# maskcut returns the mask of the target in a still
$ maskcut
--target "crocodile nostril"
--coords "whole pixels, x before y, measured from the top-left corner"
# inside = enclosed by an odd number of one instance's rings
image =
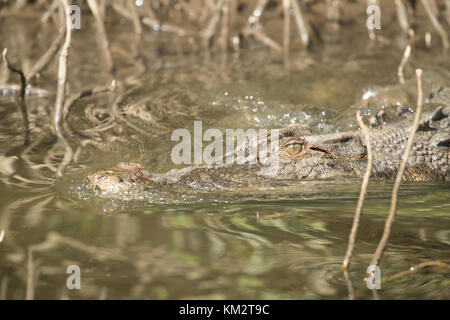
[[[317,147],[310,147],[310,150],[317,151],[324,153],[330,153],[325,150],[321,149]]]

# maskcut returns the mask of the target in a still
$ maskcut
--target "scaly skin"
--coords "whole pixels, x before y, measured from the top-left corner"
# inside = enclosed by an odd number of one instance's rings
[[[309,129],[299,125],[291,125],[279,131],[279,170],[260,163],[252,164],[197,165],[181,169],[175,169],[163,174],[150,173],[137,163],[122,163],[110,169],[98,171],[87,175],[88,186],[102,196],[121,199],[140,194],[139,198],[151,197],[152,201],[159,196],[175,198],[179,195],[185,196],[195,192],[219,192],[229,190],[244,190],[261,189],[266,182],[283,180],[348,179],[362,178],[367,164],[366,141],[359,131],[322,135],[311,135]],[[424,116],[414,140],[413,149],[409,157],[404,179],[411,181],[449,181],[450,133],[450,107],[440,107],[433,114]],[[372,179],[391,179],[395,178],[406,144],[412,122],[408,120],[382,128],[370,129],[370,139],[374,154]],[[258,137],[258,144],[270,140],[270,136]]]

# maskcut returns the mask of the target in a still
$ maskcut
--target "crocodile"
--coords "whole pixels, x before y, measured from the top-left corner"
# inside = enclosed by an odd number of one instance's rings
[[[245,163],[199,164],[180,169],[174,169],[165,173],[151,173],[138,163],[121,163],[115,167],[90,173],[86,175],[88,189],[105,198],[130,199],[138,197],[142,199],[147,198],[157,202],[159,198],[169,194],[173,197],[185,197],[193,193],[223,192],[233,190],[255,190],[275,181],[298,180],[330,180],[357,179],[363,177],[367,164],[367,142],[360,130],[327,134],[313,135],[308,127],[300,124],[293,124],[277,131],[266,134],[248,138],[246,142],[237,147],[234,152],[244,149],[249,160],[251,155],[248,151],[249,139],[255,139],[259,149],[263,144],[278,140],[277,149],[267,149],[269,153],[277,154],[277,166],[272,166],[262,161],[248,161]],[[434,112],[423,115],[416,134],[403,179],[409,181],[449,181],[450,135],[450,106],[440,106]],[[368,129],[373,153],[372,179],[394,179],[402,158],[412,123],[412,114],[410,117],[397,123]]]

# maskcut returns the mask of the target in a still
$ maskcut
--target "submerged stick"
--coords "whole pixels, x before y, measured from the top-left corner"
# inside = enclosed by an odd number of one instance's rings
[[[427,0],[421,0],[421,2],[428,16],[434,27],[440,36],[442,41],[443,46],[446,50],[449,46],[448,39],[448,36],[446,32],[434,14],[430,4]]]
[[[392,194],[391,204],[388,216],[386,220],[383,234],[372,259],[371,265],[378,265],[384,252],[385,248],[387,244],[397,209],[397,203],[399,187],[402,181],[408,160],[409,155],[413,146],[414,137],[419,125],[423,103],[422,80],[422,75],[423,71],[420,69],[416,69],[416,73],[418,93],[416,112],[415,119],[410,131],[407,143],[396,178],[393,189]]]
[[[341,267],[345,270],[347,269],[350,262],[353,251],[355,245],[357,230],[358,232],[359,222],[364,202],[367,192],[367,188],[370,177],[372,173],[373,155],[370,139],[368,127],[364,123],[362,119],[359,111],[358,110],[356,116],[358,124],[362,130],[364,135],[366,144],[368,157],[366,170],[362,182],[360,194],[355,212],[353,223],[351,231],[349,238],[348,246],[346,254]]]

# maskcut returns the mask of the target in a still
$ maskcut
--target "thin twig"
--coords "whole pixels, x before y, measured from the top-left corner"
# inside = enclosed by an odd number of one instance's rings
[[[41,22],[43,23],[47,23],[48,19],[58,7],[59,3],[59,1],[57,0],[53,0],[53,1],[50,6],[44,13],[41,18]]]
[[[142,26],[140,20],[139,14],[137,10],[137,8],[134,2],[135,1],[127,1],[128,4],[130,8],[132,20],[136,34],[141,35],[142,31]]]
[[[289,13],[291,5],[291,0],[282,0],[284,12],[283,14],[284,18],[283,35],[283,43],[284,53],[287,57],[289,51],[290,43],[290,13]]]
[[[266,45],[275,50],[280,52],[283,50],[281,46],[276,42],[266,35],[261,31],[256,28],[247,26],[242,31],[243,34],[247,36],[251,35]]]
[[[378,265],[384,252],[385,248],[387,244],[397,209],[397,204],[398,192],[401,184],[408,160],[409,155],[413,146],[415,134],[418,128],[422,111],[423,102],[422,81],[422,75],[423,71],[420,69],[416,69],[416,73],[418,93],[416,112],[415,119],[410,131],[407,143],[400,166],[397,174],[392,193],[391,205],[388,216],[386,220],[384,231],[381,239],[375,252],[370,265]]]
[[[223,6],[222,9],[222,21],[220,37],[219,41],[223,50],[227,50],[228,46],[229,22],[230,24],[230,1],[226,1]]]
[[[65,32],[65,28],[61,28],[61,29],[57,37],[52,43],[48,49],[38,60],[32,67],[28,73],[26,77],[27,82],[28,82],[46,67],[47,65],[55,55],[59,48],[64,38]]]
[[[66,35],[65,40],[59,56],[58,75],[57,94],[54,107],[53,126],[54,131],[57,136],[65,145],[65,153],[63,161],[61,163],[57,172],[58,176],[62,175],[64,169],[71,160],[73,153],[72,149],[63,134],[61,126],[65,96],[65,90],[67,70],[67,59],[70,47],[71,39],[71,19],[69,9],[69,5],[67,0],[61,0],[62,8],[65,14],[66,29],[65,27]]]
[[[157,19],[153,19],[149,17],[146,17],[142,19],[142,23],[145,25],[150,26],[153,30],[158,31],[174,33],[179,36],[182,37],[192,33],[191,31],[185,29],[175,25],[166,23],[162,26],[160,24],[158,20]]]
[[[307,23],[303,17],[300,7],[297,0],[291,0],[291,4],[294,12],[294,14],[298,29],[301,40],[304,46],[307,47],[309,43],[309,36],[307,27]]]
[[[360,194],[355,212],[353,223],[351,231],[349,238],[348,246],[346,254],[342,264],[343,270],[347,269],[350,262],[353,251],[355,245],[356,237],[359,225],[359,222],[364,202],[367,192],[367,188],[372,171],[373,156],[372,149],[368,127],[364,123],[361,117],[360,111],[357,111],[356,117],[358,124],[362,130],[364,135],[365,143],[367,150],[367,164],[365,173],[362,182]]]
[[[9,70],[7,62],[5,58],[4,59],[4,54],[5,56],[7,51],[6,47],[2,52],[2,58],[3,56],[2,63],[2,72],[0,75],[0,84],[5,84],[8,82],[9,76]]]
[[[411,52],[411,46],[412,45],[408,44],[405,49],[401,62],[398,67],[398,71],[397,75],[398,75],[400,83],[403,84],[404,82],[404,67],[410,56]]]
[[[252,15],[255,19],[256,17],[256,21],[250,21],[253,19],[249,19],[249,23],[250,22],[258,22],[259,18],[262,14],[266,6],[269,1],[270,0],[259,0],[256,7],[255,8],[252,13]]]
[[[208,24],[205,29],[200,32],[200,35],[205,39],[205,43],[207,47],[208,47],[210,43],[210,39],[211,39],[215,32],[216,27],[220,19],[222,8],[226,0],[219,0],[219,1],[215,9],[215,12],[213,16],[210,20]]]
[[[407,13],[405,6],[402,0],[395,0],[397,16],[398,21],[401,28],[405,33],[408,33],[409,28],[410,28],[408,20]]]
[[[449,27],[450,27],[450,0],[445,0],[446,8],[446,20]]]
[[[5,62],[7,67],[9,71],[13,72],[19,75],[21,84],[20,87],[20,100],[24,101],[25,99],[26,85],[26,78],[22,70],[13,66],[9,61],[7,57],[7,48],[5,48],[2,53],[3,57],[3,61]]]
[[[421,0],[421,2],[428,16],[434,27],[440,36],[442,40],[443,47],[446,49],[449,47],[448,38],[448,36],[446,32],[436,17],[432,10],[430,3],[426,0]]]
[[[60,126],[62,119],[62,115],[65,96],[65,89],[67,70],[67,59],[70,47],[71,39],[71,19],[69,11],[69,5],[67,0],[60,0],[62,5],[65,12],[65,20],[66,24],[65,33],[65,40],[59,56],[58,75],[57,92],[54,109],[53,124],[53,128],[55,132],[60,132]]]

